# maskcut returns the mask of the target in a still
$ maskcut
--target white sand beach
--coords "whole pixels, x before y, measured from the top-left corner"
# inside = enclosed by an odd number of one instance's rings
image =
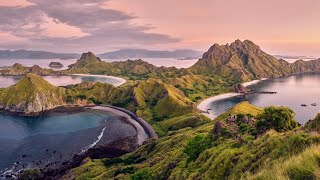
[[[241,95],[240,93],[227,93],[219,95],[210,97],[206,99],[205,99],[198,104],[197,108],[202,111],[207,112],[209,108],[209,105],[213,102],[229,98]],[[266,78],[262,78],[264,79],[250,81],[242,84],[246,87],[259,83],[259,82],[268,79]],[[209,113],[201,113],[203,114],[209,118],[213,120],[219,115],[214,114],[212,110],[211,112],[209,109]]]

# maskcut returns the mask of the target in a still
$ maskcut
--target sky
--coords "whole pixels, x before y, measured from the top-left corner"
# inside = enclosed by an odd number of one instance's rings
[[[320,5],[320,0],[196,0],[96,0],[66,0],[62,1],[52,0],[0,0],[0,49],[7,49],[14,50],[18,49],[39,50],[58,52],[75,52],[79,53],[89,51],[99,53],[126,48],[141,48],[159,50],[190,49],[205,51],[214,43],[223,44],[230,43],[237,39],[243,40],[248,39],[259,45],[262,49],[271,54],[292,55],[320,56],[320,13],[318,9]]]

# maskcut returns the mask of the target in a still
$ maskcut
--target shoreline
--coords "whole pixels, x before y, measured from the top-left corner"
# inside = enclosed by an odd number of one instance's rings
[[[126,83],[127,80],[124,79],[119,77],[114,76],[102,75],[85,74],[67,74],[70,75],[80,76],[91,77],[99,77],[108,78],[119,81],[118,83],[112,84],[116,87],[123,85],[125,83]],[[110,82],[109,84],[111,84]]]
[[[55,177],[59,176],[63,174],[68,170],[81,164],[84,159],[88,157],[93,158],[114,158],[131,152],[136,149],[145,142],[149,138],[153,139],[157,139],[158,137],[150,124],[133,113],[125,109],[113,106],[105,105],[101,106],[85,107],[76,107],[70,110],[73,111],[82,111],[86,109],[105,111],[110,113],[114,116],[125,117],[124,123],[131,125],[136,131],[136,135],[120,139],[118,139],[107,144],[99,144],[100,141],[106,129],[106,127],[103,128],[98,137],[98,139],[88,146],[81,150],[81,152],[73,155],[70,159],[65,160],[58,165],[56,164],[52,164],[48,166],[40,167],[39,168],[43,173],[47,177]],[[29,169],[24,169],[14,173],[10,174],[6,172],[1,175],[0,178],[5,177],[18,177],[19,173],[23,171]],[[70,109],[60,108],[49,112],[69,112]]]
[[[103,106],[97,106],[91,107],[88,109],[107,111],[119,116],[126,117],[130,124],[136,129],[137,133],[137,137],[138,145],[142,145],[145,140],[149,138],[157,139],[158,137],[153,129],[151,125],[144,120],[137,116],[133,113],[125,109],[113,106],[105,105],[101,105]]]
[[[213,102],[217,101],[234,97],[239,96],[242,94],[240,93],[225,93],[216,96],[212,96],[205,99],[200,102],[197,106],[197,108],[203,113],[200,113],[204,115],[212,120],[213,120],[219,115],[215,115],[211,110],[210,113],[205,113],[208,111],[209,107],[209,105]],[[267,78],[261,78],[263,79],[250,81],[248,82],[242,83],[243,86],[246,87],[256,84],[262,81],[267,80]]]

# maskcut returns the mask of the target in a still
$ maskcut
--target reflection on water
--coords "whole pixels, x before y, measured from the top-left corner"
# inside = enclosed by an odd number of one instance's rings
[[[232,107],[236,104],[244,101],[248,101],[253,104],[259,107],[265,107],[273,105],[278,106],[286,106],[292,108],[296,114],[296,118],[299,122],[303,124],[320,112],[320,74],[302,74],[298,75],[282,78],[263,81],[257,84],[250,86],[250,88],[266,91],[274,91],[278,94],[259,94],[249,95],[245,97],[235,97],[228,99],[226,99],[211,103],[210,106],[213,110],[215,114],[221,114],[226,111]],[[312,103],[318,103],[318,106],[311,106]],[[308,107],[302,107],[301,104],[308,104]]]

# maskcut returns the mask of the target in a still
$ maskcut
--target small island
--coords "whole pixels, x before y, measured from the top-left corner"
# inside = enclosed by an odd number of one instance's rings
[[[63,64],[59,62],[51,62],[49,65],[49,67],[54,68],[62,68],[63,66]]]

